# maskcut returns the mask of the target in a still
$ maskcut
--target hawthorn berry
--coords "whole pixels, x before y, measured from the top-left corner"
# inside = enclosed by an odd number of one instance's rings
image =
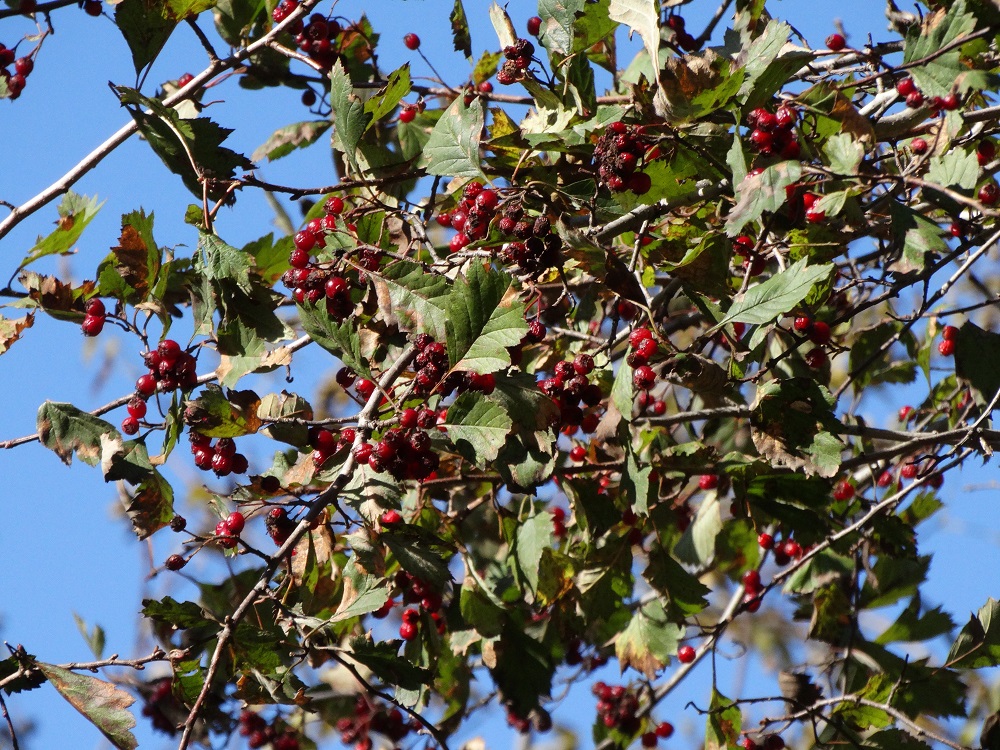
[[[926,140],[922,138],[914,138],[910,143],[910,150],[916,155],[924,155],[928,150],[928,144]]]
[[[127,435],[134,435],[138,433],[140,425],[138,419],[132,416],[126,416],[121,423],[121,431]]]
[[[664,739],[670,738],[674,732],[674,726],[669,722],[664,721],[659,723],[656,727],[655,732],[658,737]]]
[[[901,96],[905,97],[917,91],[916,85],[911,77],[907,76],[898,81],[895,86],[897,93]]]
[[[383,527],[391,527],[399,525],[403,520],[402,515],[396,509],[390,509],[381,514],[380,522]]]
[[[179,554],[172,554],[166,559],[165,564],[166,569],[172,571],[177,571],[183,568],[186,564],[187,560]]]
[[[825,42],[828,49],[834,52],[838,52],[842,50],[846,47],[846,40],[843,35],[837,33],[833,33],[826,38]]]
[[[88,337],[95,337],[101,333],[105,324],[106,316],[86,315],[81,325],[81,329],[84,335]]]
[[[691,645],[683,645],[677,649],[677,657],[680,662],[684,664],[688,664],[694,661],[696,657],[696,651]]]
[[[95,297],[89,300],[84,308],[87,316],[102,317],[106,315],[106,311],[104,303],[99,298]]]
[[[139,377],[136,382],[136,391],[141,395],[147,397],[151,396],[156,392],[157,386],[156,377],[152,374],[146,374]]]
[[[712,474],[706,474],[699,477],[699,488],[703,490],[708,490],[715,489],[719,483],[719,479],[718,475]]]
[[[951,325],[947,325],[943,327],[941,334],[943,339],[947,341],[951,341],[956,339],[959,331],[957,327]]]
[[[978,142],[976,151],[977,161],[980,166],[985,166],[991,162],[992,162],[996,154],[995,142],[988,140]]]
[[[242,532],[245,527],[245,517],[238,511],[234,511],[226,518],[224,522],[229,534],[237,536]]]
[[[633,385],[640,390],[648,390],[654,385],[656,376],[652,368],[647,365],[641,365],[634,370],[633,377]]]
[[[758,535],[758,545],[765,550],[771,550],[774,546],[774,540],[773,535],[763,532]]]
[[[944,339],[938,343],[938,351],[943,356],[953,356],[955,349],[955,341],[953,340]]]
[[[414,51],[420,48],[421,41],[418,35],[414,33],[408,33],[403,38],[404,44],[409,50]]]
[[[417,113],[416,107],[409,105],[404,105],[398,117],[399,121],[404,124],[412,122],[415,118]]]
[[[993,181],[985,183],[979,190],[978,195],[980,202],[987,206],[993,206],[1000,202],[1000,187]]]
[[[570,454],[570,459],[575,462],[581,462],[585,459],[586,455],[586,449],[580,445],[576,445],[571,449]]]
[[[814,348],[805,355],[805,363],[810,369],[817,370],[822,368],[827,362],[827,356],[825,352],[822,348]]]

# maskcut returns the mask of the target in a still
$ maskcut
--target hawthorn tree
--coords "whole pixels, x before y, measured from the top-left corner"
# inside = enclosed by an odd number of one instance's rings
[[[983,670],[1000,664],[1000,604],[990,599],[965,625],[920,599],[930,560],[918,546],[918,527],[939,511],[945,475],[1000,445],[990,417],[1000,399],[997,268],[996,64],[1000,13],[987,1],[930,2],[915,15],[888,3],[889,32],[851,47],[839,32],[813,45],[756,0],[725,0],[705,29],[685,25],[683,3],[648,0],[542,0],[522,33],[497,3],[487,9],[497,39],[476,59],[462,0],[449,17],[461,73],[420,84],[407,64],[389,72],[378,65],[378,35],[365,17],[345,18],[319,1],[125,0],[110,8],[85,0],[84,12],[112,15],[132,54],[139,86],[113,86],[131,121],[36,197],[6,205],[0,238],[24,221],[56,222],[11,268],[0,326],[0,355],[21,342],[40,313],[141,350],[144,373],[130,390],[103,407],[47,401],[38,408],[37,433],[0,442],[5,451],[38,440],[67,465],[76,457],[121,491],[137,538],[170,536],[174,550],[154,573],[193,580],[200,597],[145,599],[141,616],[160,644],[150,653],[57,665],[19,645],[0,664],[3,710],[13,747],[18,694],[50,683],[118,748],[136,747],[131,703],[178,746],[299,747],[447,747],[468,720],[499,709],[520,733],[545,732],[588,690],[597,698],[592,744],[602,749],[657,745],[675,731],[658,704],[684,688],[705,734],[671,742],[720,747],[1000,748]],[[192,206],[156,206],[159,222],[187,223],[191,249],[158,246],[151,206],[122,215],[120,236],[87,239],[111,249],[81,280],[33,271],[36,262],[73,251],[100,203],[73,190],[84,174],[137,133],[196,197]],[[223,145],[231,131],[203,113],[207,88],[230,77],[247,90],[287,86],[300,92],[314,119],[284,124],[250,157]],[[0,19],[33,13],[40,32],[0,50],[0,93],[18,107],[54,22],[77,2],[23,0]],[[254,190],[298,200],[305,217],[287,233],[236,247],[226,242],[227,207]],[[209,60],[201,72],[153,86],[142,76],[179,25],[197,33]],[[332,148],[336,184],[278,185],[258,178],[255,163]],[[330,374],[317,394],[261,391],[262,373],[293,369],[305,349],[327,352]],[[744,648],[782,670],[728,695],[714,678],[716,658]],[[177,464],[207,471],[205,487],[183,489],[169,478]],[[703,695],[691,690],[691,671],[710,660],[714,679]],[[619,59],[625,30],[643,43],[632,60]],[[206,501],[214,522],[189,524],[184,515]],[[892,624],[868,616],[892,606]],[[416,33],[400,41],[420,56]],[[771,640],[752,637],[763,622]]]

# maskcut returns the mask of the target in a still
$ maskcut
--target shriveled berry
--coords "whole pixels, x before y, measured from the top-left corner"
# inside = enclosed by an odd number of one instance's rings
[[[178,554],[171,554],[165,562],[166,569],[173,571],[177,571],[183,568],[186,564],[186,559],[182,556]]]

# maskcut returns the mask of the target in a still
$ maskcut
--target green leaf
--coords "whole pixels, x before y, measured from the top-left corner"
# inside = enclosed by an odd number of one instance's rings
[[[187,188],[200,200],[204,198],[203,177],[223,182],[234,177],[237,168],[250,169],[255,165],[243,155],[221,145],[233,131],[220,126],[208,118],[184,119],[175,108],[165,107],[160,101],[144,96],[134,89],[114,87],[122,103],[129,111],[146,140],[168,168],[181,177]],[[230,195],[223,184],[209,186],[208,195],[212,200],[221,200]]]
[[[545,512],[540,512],[525,520],[517,530],[515,553],[518,568],[533,594],[538,588],[540,566],[544,550],[550,549],[553,541],[552,518],[550,514]]]
[[[901,612],[894,623],[890,626],[876,639],[876,643],[883,645],[895,642],[915,642],[928,640],[950,633],[954,628],[954,623],[950,615],[939,607],[935,607],[927,610],[921,614],[921,601],[919,595],[912,597],[909,605]]]
[[[316,142],[331,126],[331,122],[324,120],[313,120],[294,123],[283,127],[274,132],[265,142],[254,151],[250,158],[254,162],[258,162],[265,158],[269,161],[274,161],[291,153],[297,149],[301,149],[309,146]]]
[[[96,197],[91,198],[69,191],[60,202],[58,209],[59,218],[56,229],[44,238],[38,237],[34,246],[30,249],[18,268],[23,268],[42,257],[55,254],[64,254],[70,251],[86,227],[92,220],[103,205]]]
[[[721,504],[717,492],[708,492],[702,501],[692,522],[684,532],[674,549],[674,553],[679,561],[691,565],[705,565],[714,558],[716,538],[722,528]]]
[[[901,258],[891,265],[891,269],[898,274],[923,271],[928,254],[946,253],[949,247],[941,235],[941,230],[937,225],[908,206],[896,201],[890,201],[889,208],[892,236],[895,243],[903,248]]]
[[[494,467],[513,491],[528,492],[551,477],[555,467],[554,440],[545,432],[537,431],[533,433],[512,433],[494,463]]]
[[[943,154],[930,156],[926,180],[931,183],[947,187],[955,187],[969,192],[975,188],[979,178],[979,167],[975,150],[954,148]]]
[[[164,14],[164,5],[144,0],[124,0],[115,7],[115,22],[125,39],[131,53],[135,70],[137,74],[154,61],[177,25],[178,19]]]
[[[494,401],[488,399],[480,394],[467,392],[460,395],[452,405],[448,407],[447,422],[449,436],[461,454],[480,468],[486,468],[487,464],[496,459],[499,451],[504,445],[513,425],[513,421],[504,409]]]
[[[467,107],[459,96],[452,103],[439,119],[423,149],[420,165],[426,168],[427,174],[453,177],[459,179],[474,178],[486,181],[481,169],[481,156],[479,147],[484,121],[484,113],[481,104],[477,98]]]
[[[574,34],[574,25],[577,15],[584,10],[584,0],[538,0],[538,14],[542,21],[539,39],[549,52],[553,52],[568,56],[573,50]]]
[[[452,31],[454,47],[455,51],[462,52],[465,57],[471,61],[472,57],[472,46],[467,17],[461,0],[455,0],[454,6],[450,15],[450,20]]]
[[[840,133],[829,137],[822,147],[827,158],[829,167],[833,172],[844,175],[851,175],[855,174],[865,152],[863,144],[856,140],[848,133]]]
[[[149,473],[139,484],[126,510],[139,541],[145,539],[161,528],[169,524],[174,516],[173,501],[173,489],[167,480],[156,470],[151,468]]]
[[[713,328],[713,331],[725,325],[736,322],[758,325],[768,324],[791,311],[805,299],[814,285],[829,276],[833,268],[831,264],[807,266],[808,258],[802,258],[796,263],[761,283],[751,288],[746,293],[737,296],[722,321]]]
[[[264,422],[286,418],[309,419],[313,416],[313,409],[307,400],[296,394],[283,391],[279,394],[267,394],[261,400],[257,413],[259,418]],[[308,441],[308,428],[305,424],[293,423],[272,423],[260,431],[272,439],[300,447],[307,445]]]
[[[1000,603],[990,597],[977,614],[972,615],[954,642],[949,652],[946,662],[951,667],[962,669],[978,669],[986,667],[994,667],[1000,665]]]
[[[554,401],[549,398],[539,390],[534,375],[521,372],[509,375],[500,373],[495,376],[495,391],[487,397],[492,401],[496,401],[513,422],[530,431],[542,431],[547,429],[560,412]]]
[[[921,91],[928,97],[948,95],[957,89],[960,95],[967,88],[961,84],[967,69],[961,62],[961,53],[958,47],[943,54],[938,53],[943,47],[973,31],[977,25],[975,16],[967,12],[965,0],[957,0],[946,12],[942,9],[934,12],[922,23],[913,25],[906,35],[903,63],[911,63],[930,57],[929,61],[913,67],[908,71]]]
[[[438,541],[428,538],[416,526],[382,532],[381,539],[390,550],[404,569],[416,577],[438,586],[444,586],[452,579],[444,555],[448,554],[449,549]]]
[[[460,598],[460,611],[465,622],[484,638],[493,638],[499,636],[503,631],[506,620],[506,614],[503,608],[471,578],[467,578],[461,587]]]
[[[359,636],[350,640],[350,657],[367,667],[386,684],[409,690],[419,689],[421,685],[428,684],[432,678],[430,670],[415,665],[398,655],[399,641],[386,641],[375,643],[370,636]]]
[[[626,361],[622,360],[615,375],[610,396],[611,403],[618,409],[623,419],[627,422],[631,420],[634,397],[633,368]]]
[[[395,323],[407,331],[430,334],[437,341],[447,340],[448,296],[452,287],[447,278],[427,272],[420,264],[402,261],[385,268],[381,275],[374,278],[380,308],[388,323]]]
[[[353,84],[339,57],[330,71],[331,89],[330,93],[331,113],[334,128],[333,135],[333,146],[341,151],[348,160],[356,173],[361,173],[357,159],[358,146],[366,129],[368,118],[361,103],[353,92]]]
[[[615,642],[616,656],[622,670],[630,666],[644,674],[648,679],[654,679],[661,668],[670,663],[672,655],[676,653],[679,640],[684,634],[685,628],[668,620],[662,604],[659,600],[654,600],[636,610],[628,625],[619,635]]]
[[[726,234],[731,237],[735,237],[746,224],[761,217],[765,211],[774,212],[786,202],[785,188],[801,179],[801,164],[797,161],[784,161],[769,167],[759,174],[747,176],[739,186],[737,192],[738,202],[729,213],[726,223]]]
[[[399,102],[411,91],[411,81],[408,62],[402,66],[389,74],[386,85],[365,102],[364,111],[370,118],[365,129],[367,131],[383,118],[395,110]]]
[[[199,251],[203,254],[204,262],[204,269],[207,279],[214,281],[225,281],[232,282],[246,293],[252,291],[249,272],[252,267],[251,259],[247,254],[236,248],[229,245],[216,236],[203,232],[199,232]]]
[[[346,620],[376,611],[381,608],[390,597],[390,592],[386,585],[386,578],[364,572],[359,566],[356,558],[352,558],[343,569],[344,585],[344,595],[336,611],[330,618],[329,622],[337,622]]]
[[[149,458],[144,442],[135,440],[124,442],[118,436],[102,439],[102,452],[101,463],[105,481],[114,481],[123,480],[133,484],[140,484],[148,478],[154,470]]]
[[[981,407],[988,405],[1000,390],[1000,334],[984,330],[968,321],[959,328],[955,343],[955,374],[972,388],[974,398]],[[994,410],[999,407],[995,403]]]
[[[657,0],[611,0],[608,11],[609,17],[613,20],[627,25],[630,29],[629,36],[634,32],[638,33],[643,41],[654,71],[660,71],[659,45],[661,40],[660,31],[660,8]]]
[[[501,48],[513,45],[518,37],[508,14],[495,0],[490,4],[489,13],[491,22],[497,34]]]
[[[702,611],[708,604],[706,597],[711,591],[671,556],[667,550],[657,547],[650,550],[648,564],[642,575],[653,589],[666,597],[672,619],[677,620]]]
[[[494,372],[510,365],[510,357],[507,347],[518,345],[527,331],[527,324],[524,318],[524,304],[518,298],[518,294],[510,276],[504,273],[485,269],[479,262],[473,262],[464,278],[457,278],[447,301],[448,316],[446,321],[448,354],[453,368],[473,371],[481,374]]]
[[[316,343],[339,358],[343,363],[362,376],[371,377],[371,371],[366,358],[362,355],[361,342],[355,321],[350,318],[341,322],[334,321],[326,311],[325,302],[321,301],[317,306],[305,304],[298,307],[300,319],[303,328]]]
[[[262,423],[258,415],[260,399],[255,392],[249,390],[241,391],[230,390],[226,394],[219,385],[208,384],[197,398],[185,401],[184,422],[200,433],[209,437],[222,437],[233,438],[255,433],[260,429]]]
[[[73,613],[74,619],[79,631],[96,659],[102,660],[106,641],[106,637],[104,629],[100,626],[95,624],[93,631],[89,630],[85,620],[77,614]]]
[[[112,424],[79,409],[71,404],[46,401],[38,410],[36,424],[40,442],[45,446],[56,453],[67,466],[71,464],[73,454],[90,466],[96,466],[103,455],[103,446],[108,438],[118,437],[118,432]]]
[[[626,461],[620,484],[622,495],[626,502],[636,514],[644,515],[648,513],[650,500],[654,498],[653,494],[655,487],[651,481],[652,467],[648,464],[640,466],[634,451],[629,444],[629,435],[627,426],[623,423],[620,431],[620,437],[626,447]]]
[[[738,706],[713,688],[706,727],[704,750],[726,750],[731,747],[735,747],[739,744],[742,718],[742,712]]]
[[[136,701],[133,696],[112,684],[88,675],[81,675],[54,665],[38,662],[37,667],[62,696],[78,711],[98,728],[113,745],[121,750],[134,750],[139,744],[130,730],[136,725],[135,719],[127,709]]]
[[[754,413],[751,422],[751,437],[759,452],[774,465],[802,471],[805,475],[834,476],[839,466],[842,446],[821,427],[836,423],[832,413],[833,396],[812,378],[791,378],[785,380],[766,383],[758,388],[757,396],[752,408]]]

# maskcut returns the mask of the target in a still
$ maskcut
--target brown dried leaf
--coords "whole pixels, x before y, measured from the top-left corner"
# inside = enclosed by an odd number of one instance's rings
[[[128,285],[137,290],[141,298],[146,298],[148,291],[148,248],[137,230],[131,224],[126,224],[123,228],[119,240],[119,245],[110,249],[117,261],[114,267]]]
[[[34,320],[34,313],[29,313],[25,317],[13,320],[0,317],[0,355],[6,353],[14,342],[18,341],[23,330],[32,327]]]

